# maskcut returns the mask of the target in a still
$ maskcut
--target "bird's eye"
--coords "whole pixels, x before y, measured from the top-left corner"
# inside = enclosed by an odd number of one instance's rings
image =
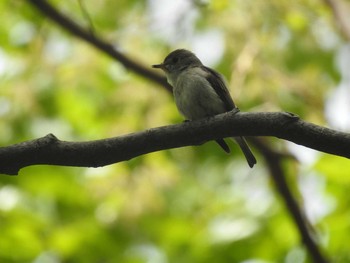
[[[177,63],[179,59],[176,57],[175,56],[172,60],[173,63]]]

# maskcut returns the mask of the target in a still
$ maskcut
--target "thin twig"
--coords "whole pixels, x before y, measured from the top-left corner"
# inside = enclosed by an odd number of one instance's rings
[[[165,78],[154,71],[150,67],[146,67],[140,64],[126,56],[121,52],[119,50],[115,49],[113,45],[93,35],[68,17],[61,13],[52,6],[48,1],[42,0],[27,0],[46,17],[55,22],[64,29],[71,33],[72,35],[77,37],[83,40],[97,48],[97,49],[110,56],[119,62],[127,68],[165,87],[170,91],[172,90],[171,86],[167,82]]]
[[[96,31],[91,18],[82,0],[77,0],[79,5],[82,12],[83,17],[86,19],[89,25],[89,31],[91,35],[95,35]]]

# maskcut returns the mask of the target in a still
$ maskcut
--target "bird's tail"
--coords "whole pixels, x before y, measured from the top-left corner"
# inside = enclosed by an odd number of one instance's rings
[[[225,139],[220,139],[216,140],[216,141],[226,153],[230,153],[230,149],[229,147],[224,140]]]
[[[247,143],[244,138],[245,137],[232,137],[232,138],[240,147],[248,163],[248,164],[251,168],[257,163],[256,159],[250,149]],[[226,153],[230,153],[230,149],[229,147],[224,140],[225,139],[218,139],[216,141]]]
[[[233,137],[233,138],[237,143],[240,147],[247,161],[249,166],[252,168],[257,162],[255,157],[251,151],[244,137]]]

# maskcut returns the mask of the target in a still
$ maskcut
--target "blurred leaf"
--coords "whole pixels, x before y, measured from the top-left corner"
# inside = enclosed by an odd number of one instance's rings
[[[324,154],[315,165],[315,170],[318,171],[324,175],[325,175],[327,179],[333,183],[342,184],[349,184],[350,180],[348,172],[350,169],[350,163],[348,159],[337,156]]]

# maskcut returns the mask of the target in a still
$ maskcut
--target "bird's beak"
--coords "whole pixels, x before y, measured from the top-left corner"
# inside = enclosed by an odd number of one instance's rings
[[[164,63],[160,63],[162,64],[158,64],[152,65],[153,68],[157,68],[164,69],[165,67]]]

